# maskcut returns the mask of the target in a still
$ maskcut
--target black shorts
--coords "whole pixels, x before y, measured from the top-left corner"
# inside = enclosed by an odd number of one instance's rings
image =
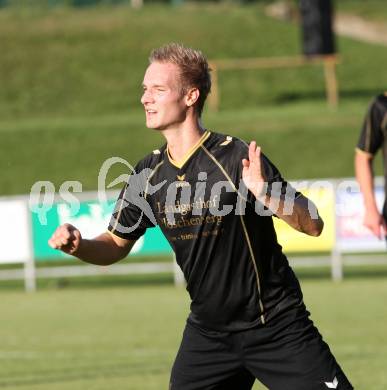
[[[349,390],[353,388],[311,320],[307,311],[298,309],[289,312],[271,321],[265,325],[251,329],[237,332],[221,332],[204,330],[188,322],[184,331],[182,342],[172,369],[170,385],[170,390],[250,390],[256,378],[271,390],[326,390],[330,389]]]

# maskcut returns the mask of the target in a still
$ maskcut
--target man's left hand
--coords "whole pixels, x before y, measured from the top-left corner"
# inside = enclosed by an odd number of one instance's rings
[[[252,141],[249,146],[249,152],[248,150],[249,158],[247,159],[242,159],[243,170],[242,173],[242,178],[246,186],[254,195],[257,199],[261,198],[264,194],[265,184],[265,178],[261,158],[261,148],[257,146],[255,141]]]

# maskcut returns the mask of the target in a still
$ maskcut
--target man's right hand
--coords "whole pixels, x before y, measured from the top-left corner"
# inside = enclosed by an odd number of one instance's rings
[[[56,230],[48,241],[48,243],[53,249],[57,249],[71,255],[75,255],[79,248],[80,244],[82,240],[81,234],[79,230],[71,224],[65,223],[57,228]]]
[[[364,216],[364,220],[363,222],[364,226],[368,228],[372,233],[380,239],[385,238],[383,237],[387,235],[387,227],[383,217],[379,212],[378,210],[374,209],[367,209]]]

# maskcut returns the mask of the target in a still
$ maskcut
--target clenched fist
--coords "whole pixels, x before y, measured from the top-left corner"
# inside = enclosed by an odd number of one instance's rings
[[[57,228],[50,239],[49,238],[48,243],[53,249],[57,249],[69,254],[72,255],[78,250],[82,239],[80,231],[75,227],[71,224],[65,223]]]

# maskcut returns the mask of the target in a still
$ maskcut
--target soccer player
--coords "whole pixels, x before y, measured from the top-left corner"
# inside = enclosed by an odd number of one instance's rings
[[[369,106],[362,128],[355,155],[355,165],[356,177],[363,195],[365,208],[364,225],[371,230],[372,233],[380,239],[387,237],[387,199],[385,200],[382,215],[378,210],[375,197],[374,190],[373,160],[375,155],[379,149],[383,150],[385,184],[385,194],[387,194],[387,95],[387,91],[385,93],[375,97]]]
[[[175,44],[169,44],[153,51],[143,81],[142,103],[144,107],[147,127],[161,132],[167,143],[141,160],[121,192],[107,232],[91,240],[85,240],[73,225],[60,226],[49,241],[51,246],[91,263],[107,265],[126,257],[135,242],[146,230],[158,224],[175,252],[177,261],[184,273],[191,300],[191,310],[171,375],[170,390],[250,390],[256,378],[272,390],[295,390],[352,389],[351,385],[313,323],[305,306],[299,283],[277,241],[272,219],[274,215],[301,232],[317,237],[322,231],[323,223],[314,204],[291,187],[253,141],[248,145],[242,140],[205,129],[201,122],[202,109],[211,86],[208,63],[201,52]]]

